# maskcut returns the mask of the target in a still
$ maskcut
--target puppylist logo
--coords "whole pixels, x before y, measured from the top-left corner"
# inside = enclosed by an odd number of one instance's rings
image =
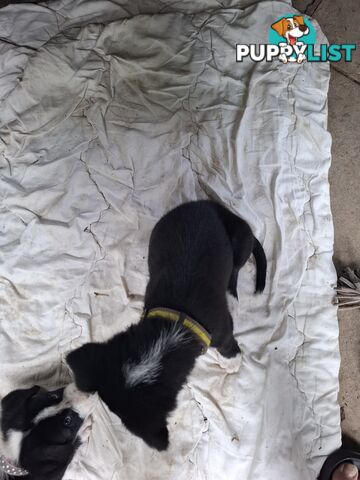
[[[356,44],[330,44],[332,45],[321,44],[319,53],[315,54],[316,32],[309,19],[299,15],[288,14],[277,19],[269,28],[269,44],[236,44],[236,61],[241,62],[248,57],[255,62],[279,60],[284,64],[291,63],[302,63],[306,60],[310,62],[339,62],[342,58],[347,62],[352,61],[352,53],[356,48]]]

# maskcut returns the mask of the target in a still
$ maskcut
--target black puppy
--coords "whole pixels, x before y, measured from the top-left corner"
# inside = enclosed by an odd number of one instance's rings
[[[20,476],[28,480],[60,480],[74,455],[81,442],[77,435],[83,420],[76,411],[71,408],[71,395],[67,395],[69,389],[64,393],[64,388],[51,391],[46,390],[38,386],[26,389],[14,390],[2,399],[1,404],[0,470],[0,479],[2,474],[14,479]]]
[[[265,285],[266,261],[264,252],[247,223],[220,205],[210,201],[198,201],[183,204],[162,217],[153,230],[150,240],[148,261],[150,277],[145,296],[145,310],[141,321],[104,343],[88,343],[67,355],[67,361],[74,373],[76,383],[79,389],[88,392],[96,391],[113,412],[119,416],[130,431],[139,436],[150,446],[162,450],[168,447],[167,415],[175,408],[177,395],[194,365],[196,359],[210,342],[224,357],[232,357],[241,351],[233,335],[233,322],[229,312],[226,297],[227,289],[235,296],[238,272],[253,252],[257,267],[256,291],[262,291]]]

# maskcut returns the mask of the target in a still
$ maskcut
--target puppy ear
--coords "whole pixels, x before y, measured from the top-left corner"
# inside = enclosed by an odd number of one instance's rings
[[[286,33],[287,26],[287,22],[285,18],[283,18],[271,25],[271,28],[275,30],[280,36],[284,36],[285,31]]]
[[[4,397],[1,402],[1,408],[2,412],[1,421],[1,428],[5,436],[7,432],[10,429],[22,431],[29,429],[34,416],[29,410],[28,406],[30,399],[40,391],[40,387],[36,385],[31,388],[14,390]]]
[[[74,374],[77,388],[85,392],[92,392],[97,391],[99,380],[101,373],[101,368],[103,360],[103,351],[102,344],[96,343],[88,343],[69,353],[66,358],[67,362]]]
[[[165,423],[164,425],[157,429],[152,431],[147,432],[147,435],[145,439],[146,443],[151,447],[156,449],[160,451],[166,450],[169,444],[169,435],[167,427]]]
[[[305,25],[305,22],[303,16],[295,16],[292,18],[300,24],[298,25]]]

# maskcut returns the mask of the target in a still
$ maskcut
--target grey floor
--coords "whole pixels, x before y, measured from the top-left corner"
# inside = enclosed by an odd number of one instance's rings
[[[330,43],[358,43],[358,48],[351,63],[340,62],[332,65],[329,95],[329,129],[332,135],[332,166],[330,172],[331,198],[335,232],[334,261],[337,268],[347,265],[360,265],[360,0],[293,0],[293,4],[299,11],[316,18]],[[347,312],[339,312],[341,362],[339,403],[341,407],[343,432],[360,442],[360,309]],[[11,0],[0,0],[0,8],[8,4]],[[12,0],[12,3],[28,2],[32,0]]]
[[[358,43],[358,48],[351,63],[340,62],[332,65],[329,95],[329,129],[332,135],[332,165],[330,172],[331,201],[335,232],[334,263],[338,269],[347,265],[360,265],[360,0],[293,0],[293,6],[303,13],[312,16],[317,20],[330,43]],[[341,407],[343,432],[360,442],[360,309],[339,313],[341,362],[339,403]]]

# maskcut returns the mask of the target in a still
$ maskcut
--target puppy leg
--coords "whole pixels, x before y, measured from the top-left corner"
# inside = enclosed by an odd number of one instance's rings
[[[243,266],[246,262],[252,253],[253,247],[254,238],[250,228],[244,221],[235,217],[237,222],[236,223],[236,227],[232,233],[231,240],[233,252],[233,269],[230,278],[228,288],[229,292],[236,298],[238,298],[237,293],[237,283],[239,271]]]
[[[218,352],[226,358],[232,358],[234,357],[241,352],[240,348],[234,337],[232,336],[229,340],[229,341],[218,347]]]
[[[237,282],[240,266],[238,266],[234,265],[230,278],[229,282],[228,289],[231,295],[232,295],[237,299],[238,299],[237,290]]]
[[[266,278],[266,271],[267,263],[265,253],[262,246],[254,236],[250,227],[245,221],[228,211],[222,211],[222,217],[231,242],[233,253],[233,266],[228,285],[229,292],[237,299],[237,281],[239,271],[253,252],[256,263],[256,292],[261,292],[264,290]]]
[[[217,348],[220,354],[227,358],[231,358],[234,357],[241,352],[240,348],[238,344],[233,335],[233,320],[230,313],[228,313],[228,322],[227,326],[228,330],[228,335],[224,339],[224,340]]]
[[[237,299],[237,281],[239,270],[246,262],[250,256],[253,250],[254,238],[250,226],[245,221],[222,206],[217,203],[215,206],[227,232],[233,251],[233,267],[228,286],[229,292]]]

